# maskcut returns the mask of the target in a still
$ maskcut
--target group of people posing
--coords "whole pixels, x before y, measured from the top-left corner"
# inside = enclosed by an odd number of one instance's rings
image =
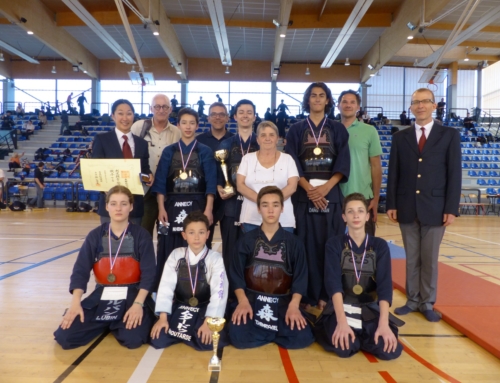
[[[403,349],[397,341],[397,327],[404,323],[389,312],[392,301],[390,250],[384,239],[374,237],[381,181],[381,146],[376,129],[355,119],[361,102],[358,92],[347,90],[338,97],[342,124],[325,117],[333,106],[331,90],[322,82],[310,84],[304,95],[303,108],[308,117],[290,127],[284,152],[278,151],[278,129],[272,122],[262,121],[254,134],[255,106],[250,100],[242,100],[235,105],[236,135],[225,130],[229,114],[223,103],[213,103],[209,109],[210,131],[196,136],[199,115],[189,107],[179,110],[177,128],[167,121],[172,108],[167,96],[156,95],[152,104],[153,118],[133,123],[134,107],[126,100],[116,100],[111,111],[117,129],[95,136],[92,158],[140,158],[146,195],[133,195],[121,185],[102,194],[98,209],[102,224],[88,235],[76,261],[70,283],[73,299],[54,338],[66,349],[85,345],[107,327],[121,344],[132,349],[148,342],[158,349],[182,341],[201,351],[211,349],[211,335],[206,323],[206,317],[224,317],[230,322],[221,335],[219,347],[231,344],[238,348],[256,347],[273,342],[285,348],[304,348],[315,340],[341,357],[348,357],[363,349],[384,360],[397,358]],[[423,88],[412,95],[412,111],[416,118],[416,127],[403,137],[401,132],[394,137],[390,161],[387,204],[389,218],[401,225],[405,247],[412,246],[408,288],[406,304],[395,312],[400,315],[420,310],[430,322],[440,318],[433,308],[436,290],[434,275],[426,275],[437,263],[436,253],[445,226],[451,224],[458,211],[457,178],[461,174],[459,133],[435,123],[431,116],[436,107],[433,93]],[[222,255],[210,249],[216,222],[221,226]],[[92,270],[97,282],[96,290],[82,301]],[[155,261],[152,236],[157,223],[158,245]],[[454,167],[457,142],[459,174]],[[314,306],[321,315],[310,315]]]

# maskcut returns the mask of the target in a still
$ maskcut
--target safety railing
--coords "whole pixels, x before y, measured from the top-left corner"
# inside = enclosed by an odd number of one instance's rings
[[[101,102],[92,102],[90,105],[91,111],[95,109],[97,109],[101,115],[106,113],[109,114],[110,114],[110,108],[109,103]]]

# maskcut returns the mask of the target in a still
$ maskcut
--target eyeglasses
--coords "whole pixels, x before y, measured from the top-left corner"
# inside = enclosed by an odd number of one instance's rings
[[[434,103],[434,101],[430,99],[425,99],[423,100],[413,100],[411,101],[411,105],[418,105],[422,103],[422,104],[427,105],[432,103],[433,105]]]
[[[166,111],[170,109],[170,105],[154,105],[153,108],[157,111],[159,111],[163,109],[163,111]]]
[[[226,117],[228,115],[225,113],[211,113],[209,116],[209,117],[214,118],[221,118],[221,119]]]

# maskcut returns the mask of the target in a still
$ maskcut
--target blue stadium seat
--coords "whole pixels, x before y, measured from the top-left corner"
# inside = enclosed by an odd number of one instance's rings
[[[59,176],[59,178],[69,178],[69,173],[67,172],[62,172]]]
[[[78,148],[79,144],[75,143],[73,143],[69,145],[69,148],[73,149]]]
[[[66,141],[67,142],[74,142],[75,138],[74,140],[74,137],[68,137]]]
[[[477,169],[479,168],[479,164],[477,163],[473,163],[469,166],[472,168]]]
[[[54,196],[55,200],[60,201],[64,200],[65,199],[64,192],[64,188],[59,186],[55,188],[55,194]]]
[[[489,164],[483,162],[483,163],[480,164],[480,168],[483,169],[489,169]]]
[[[496,190],[494,188],[490,187],[491,188],[487,188],[486,193],[489,195],[494,195],[496,194]]]
[[[51,148],[59,148],[59,143],[52,143],[50,147]]]
[[[89,192],[83,189],[79,189],[78,194],[78,200],[81,201],[87,201],[89,198]]]
[[[486,171],[482,170],[480,171],[476,174],[480,177],[487,177],[488,175],[488,173]]]
[[[44,188],[43,197],[46,200],[53,200],[54,198],[54,194],[55,188],[50,186],[48,186]]]
[[[90,191],[89,196],[90,201],[99,201],[100,196],[100,192],[96,191]]]
[[[469,165],[468,164],[463,162],[462,164],[462,168],[465,168],[463,169],[468,168],[469,168]]]
[[[468,173],[469,176],[472,177],[477,177],[478,175],[478,173],[477,172],[473,170],[469,170]]]
[[[57,141],[60,142],[66,142],[66,137],[59,137]]]
[[[494,179],[489,179],[488,181],[488,185],[496,186],[498,184],[496,180]]]
[[[388,166],[388,162],[386,161],[382,161],[381,164],[382,167],[387,167]]]
[[[486,181],[483,179],[478,179],[477,182],[478,185],[482,186],[486,185]]]
[[[77,179],[81,178],[81,177],[80,173],[75,171],[75,172],[70,175],[70,178],[73,179]]]
[[[496,171],[490,171],[489,174],[490,177],[498,177],[499,175],[500,174]]]
[[[492,161],[491,160],[489,156],[482,156],[482,161],[488,162]]]
[[[499,169],[500,168],[498,164],[494,163],[492,165],[491,163],[491,168],[494,169]]]

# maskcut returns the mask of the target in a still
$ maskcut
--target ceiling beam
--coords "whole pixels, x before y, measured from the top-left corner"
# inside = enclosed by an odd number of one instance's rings
[[[468,28],[457,35],[455,39],[449,45],[448,49],[455,47],[462,42],[477,34],[480,30],[491,23],[496,21],[500,14],[500,5],[492,9],[477,21]],[[425,67],[436,61],[445,47],[443,46],[436,51],[420,62],[418,66]]]
[[[302,29],[323,28],[327,29],[336,28],[342,28],[347,21],[350,15],[349,13],[324,13],[319,21],[317,15],[303,14],[295,14],[291,13],[290,18],[293,22],[291,29]],[[362,28],[377,27],[390,27],[394,16],[390,13],[380,13],[368,12],[361,20],[358,26]],[[261,28],[272,29],[274,26],[271,20],[266,21],[233,19],[225,22],[226,27]],[[101,25],[121,25],[121,19],[117,11],[113,11],[89,12]],[[58,12],[56,16],[57,26],[86,26],[76,15],[71,12]],[[213,24],[210,18],[171,17],[169,20],[171,24],[190,25],[198,25],[209,26]],[[133,13],[128,13],[128,19],[130,24],[142,24],[141,20]]]
[[[27,55],[23,52],[14,47],[7,43],[1,40],[0,41],[0,48],[9,52],[12,54],[16,55],[29,62],[35,64],[39,64],[39,61]]]
[[[500,48],[500,42],[482,41],[477,41],[467,40],[462,42],[457,46],[463,46],[485,48]],[[426,45],[430,44],[431,45],[437,45],[441,46],[445,44],[446,40],[442,39],[433,39],[415,38],[406,42],[409,44]]]
[[[125,50],[99,23],[86,9],[78,0],[62,0],[64,4],[70,8],[97,36],[99,38],[127,64],[136,64],[135,60],[128,54]]]
[[[436,23],[428,27],[425,28],[427,29],[440,30],[453,30],[455,24],[451,23]],[[493,33],[500,33],[500,26],[493,26],[489,25],[484,27],[480,30],[480,32]],[[470,27],[472,25],[468,24],[467,23],[464,27],[465,29]]]
[[[271,74],[272,80],[276,80],[279,70],[281,59],[288,26],[290,21],[290,17],[291,9],[293,4],[293,0],[281,0],[279,16],[278,20],[279,26],[276,26],[275,38],[274,55]]]
[[[219,54],[221,59],[221,63],[225,66],[231,66],[232,62],[224,18],[224,15],[221,0],[207,0],[207,4],[212,24],[214,31],[215,38],[217,43]]]
[[[74,65],[78,65],[82,70],[86,70],[88,75],[94,78],[98,78],[99,72],[99,66],[97,58],[64,29],[57,26],[55,20],[55,15],[39,0],[18,0],[14,1],[6,0],[0,1],[0,11],[11,22],[17,24],[26,31],[31,30],[34,34],[34,38],[38,39],[62,57]],[[25,23],[20,23],[20,17],[24,17],[28,21]]]
[[[364,16],[373,2],[373,0],[358,0],[351,13],[349,17],[338,36],[335,40],[330,50],[326,56],[320,68],[329,68],[333,63],[349,40],[353,33],[356,29],[360,21]]]
[[[403,1],[395,15],[392,25],[384,31],[379,40],[365,55],[362,61],[360,81],[365,83],[370,77],[371,71],[367,68],[368,64],[374,66],[377,71],[390,60],[407,42],[407,37],[410,31],[406,24],[411,21],[415,26],[420,23],[422,1]],[[426,2],[426,19],[431,19],[437,15],[437,13],[444,9],[451,0]]]
[[[150,28],[159,32],[159,34],[156,38],[169,58],[171,64],[176,70],[181,79],[187,80],[188,71],[187,58],[174,29],[167,16],[167,14],[163,6],[160,2],[151,2],[148,0],[133,0],[142,15],[150,15],[151,20],[158,20],[160,26],[150,25]],[[153,6],[149,9],[150,4]]]

